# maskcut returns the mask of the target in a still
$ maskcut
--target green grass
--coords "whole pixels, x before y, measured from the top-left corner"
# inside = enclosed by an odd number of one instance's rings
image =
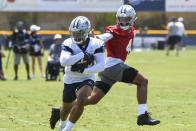
[[[156,126],[146,126],[140,127],[136,125],[136,121],[138,108],[136,97],[136,86],[128,86],[127,84],[117,83],[113,86],[111,91],[103,98],[101,102],[93,106],[87,106],[83,115],[76,125],[74,126],[73,131],[150,131],[196,131],[196,54],[196,50],[187,50],[183,52],[180,52],[180,56],[176,57],[174,52],[171,52],[170,56],[165,56],[165,51],[155,51],[133,52],[129,55],[126,63],[140,70],[149,80],[148,101],[148,111],[152,112],[152,117],[160,119],[161,123]],[[26,81],[26,74],[24,66],[21,60],[19,75],[19,81],[13,81],[14,76],[13,65],[13,59],[10,59],[8,70],[5,70],[8,77],[8,81],[0,81],[0,131],[50,131],[49,122],[51,107],[61,105],[61,101],[63,86],[63,82],[46,82],[41,76],[38,66],[36,66],[36,72],[37,78],[30,81]],[[45,54],[44,59],[44,68],[47,57]],[[4,68],[6,59],[3,59]]]

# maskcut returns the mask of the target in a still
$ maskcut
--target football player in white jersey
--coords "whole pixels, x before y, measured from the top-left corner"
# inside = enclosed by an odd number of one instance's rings
[[[63,80],[64,84],[63,97],[63,102],[60,114],[60,122],[58,131],[70,131],[71,129],[82,114],[84,109],[85,101],[91,94],[94,83],[95,77],[95,73],[104,70],[104,63],[105,59],[104,52],[103,41],[93,38],[89,38],[89,34],[91,26],[90,22],[87,17],[81,16],[77,16],[71,23],[69,29],[71,37],[65,40],[62,45],[62,50],[60,60],[61,65],[65,67],[65,74]],[[70,112],[70,115],[68,119],[67,118]]]

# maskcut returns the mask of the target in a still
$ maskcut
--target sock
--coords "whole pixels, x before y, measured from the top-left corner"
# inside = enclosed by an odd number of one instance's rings
[[[65,130],[71,130],[71,129],[74,125],[74,123],[70,122],[72,121],[67,120]]]
[[[67,123],[66,119],[65,121],[60,120],[60,122],[59,127],[60,125],[63,129],[66,125],[66,121]]]
[[[147,110],[147,104],[139,104],[138,107],[138,115],[145,114],[145,113]]]

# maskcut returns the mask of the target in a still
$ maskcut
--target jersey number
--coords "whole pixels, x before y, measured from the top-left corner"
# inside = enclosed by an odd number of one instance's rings
[[[131,51],[132,43],[132,39],[130,39],[128,44],[126,48],[126,50],[129,54]]]

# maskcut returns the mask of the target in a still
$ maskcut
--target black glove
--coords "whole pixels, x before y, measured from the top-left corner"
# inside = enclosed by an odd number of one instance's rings
[[[75,63],[77,64],[72,65],[71,67],[71,71],[76,72],[83,73],[85,68],[83,65],[79,64]]]
[[[88,65],[95,63],[94,62],[94,56],[87,52],[84,52],[84,62],[86,60]]]

